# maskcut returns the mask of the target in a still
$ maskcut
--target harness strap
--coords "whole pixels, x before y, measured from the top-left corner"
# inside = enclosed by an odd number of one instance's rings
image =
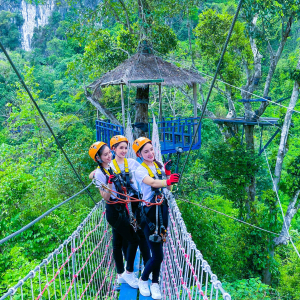
[[[147,164],[146,165],[144,161],[141,165],[147,169],[148,173],[151,178],[156,179],[156,178],[152,171]],[[156,162],[153,162],[154,166],[155,166],[157,175],[159,180],[162,180],[162,173]],[[162,192],[161,188],[153,188],[152,186],[152,191],[154,191],[156,196],[160,195]]]
[[[125,185],[128,190],[131,189],[130,176],[128,164],[128,161],[125,157],[124,159],[124,163],[125,179]],[[114,168],[115,166],[116,173],[117,175],[121,175],[121,173],[122,173],[120,168],[115,158],[113,161]]]

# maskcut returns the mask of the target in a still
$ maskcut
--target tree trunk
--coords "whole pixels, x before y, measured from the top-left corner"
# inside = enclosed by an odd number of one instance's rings
[[[250,185],[246,187],[247,195],[246,205],[247,217],[249,219],[251,215],[251,208],[252,204],[255,200],[256,190],[256,183],[255,176],[251,175],[250,181]],[[254,125],[246,125],[245,128],[245,139],[247,150],[251,151],[254,155],[255,150],[254,145]]]
[[[293,111],[298,100],[299,94],[299,82],[295,81],[293,90],[289,105],[287,110],[282,128],[280,143],[278,151],[275,169],[274,176],[274,191],[278,189],[278,185],[280,181],[282,168],[284,157],[286,153],[286,147],[288,136],[289,130],[291,123]],[[297,66],[297,70],[299,70],[300,68],[300,56],[298,62]]]
[[[144,87],[139,87],[137,88],[135,109],[136,107],[135,124],[134,134],[135,138],[137,138],[143,136],[147,137],[146,128],[140,128],[136,126],[143,126],[143,124],[147,124],[148,126],[148,113],[149,93],[149,85],[148,85]]]
[[[300,208],[300,202],[299,204],[298,202],[298,198],[300,194],[300,190],[297,190],[294,194],[293,198],[292,199],[289,204],[287,211],[284,218],[284,221],[280,235],[280,236],[274,239],[275,245],[277,246],[281,244],[287,244],[288,231],[291,224],[291,222],[293,218]]]

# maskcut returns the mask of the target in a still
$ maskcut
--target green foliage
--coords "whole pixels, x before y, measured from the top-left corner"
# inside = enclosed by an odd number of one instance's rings
[[[5,11],[1,10],[3,11],[0,11],[0,38],[3,45],[7,48],[11,50],[15,50],[19,45],[20,47],[20,41],[21,35],[20,37],[19,27],[23,24],[23,20],[22,16],[16,13]]]
[[[224,187],[223,191],[227,198],[232,200],[236,208],[239,208],[241,218],[246,212],[245,203],[247,199],[247,195],[246,188],[251,181],[251,177],[257,173],[260,167],[260,159],[253,152],[246,149],[245,145],[241,145],[237,138],[233,138],[227,143],[221,142],[217,144],[211,144],[206,161],[207,170],[213,178],[219,181]]]
[[[254,300],[275,299],[273,300],[278,299],[276,296],[276,291],[265,284],[263,284],[259,278],[249,278],[251,279],[246,279],[234,281],[235,282],[229,283],[225,282],[223,285],[224,289],[229,292],[232,298],[232,299],[241,300]]]
[[[215,10],[209,9],[200,14],[198,24],[194,30],[196,38],[197,36],[196,44],[199,50],[200,54],[204,58],[208,68],[215,69],[218,63],[227,35],[233,16],[227,13],[217,13]],[[221,67],[220,72],[219,72],[223,80],[232,84],[238,85],[241,79],[243,72],[243,64],[248,65],[250,69],[253,61],[251,48],[250,45],[249,40],[244,34],[245,28],[245,24],[237,20]]]

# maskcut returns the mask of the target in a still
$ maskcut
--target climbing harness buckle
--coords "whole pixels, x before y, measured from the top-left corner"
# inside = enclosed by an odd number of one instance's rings
[[[130,224],[133,228],[134,231],[136,232],[138,228],[137,220],[136,220],[135,216],[132,211],[132,209],[131,202],[129,201],[128,202],[126,205],[126,207],[128,211]],[[124,193],[126,196],[127,200],[129,200],[129,198],[129,196],[128,196],[126,187],[122,187],[122,189]]]

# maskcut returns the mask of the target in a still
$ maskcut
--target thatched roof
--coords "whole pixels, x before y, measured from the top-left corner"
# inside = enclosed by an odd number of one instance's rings
[[[177,67],[176,65],[165,61],[159,57],[151,53],[144,53],[140,51],[125,61],[113,70],[108,72],[88,86],[93,90],[93,96],[101,95],[101,88],[110,85],[115,85],[124,84],[128,85],[130,80],[165,79],[161,84],[167,86],[183,86],[187,85],[191,87],[195,83],[204,83],[205,79],[197,73],[193,71]],[[133,86],[143,86],[145,83],[131,83],[129,84]],[[155,83],[146,83],[148,84],[157,84]]]

